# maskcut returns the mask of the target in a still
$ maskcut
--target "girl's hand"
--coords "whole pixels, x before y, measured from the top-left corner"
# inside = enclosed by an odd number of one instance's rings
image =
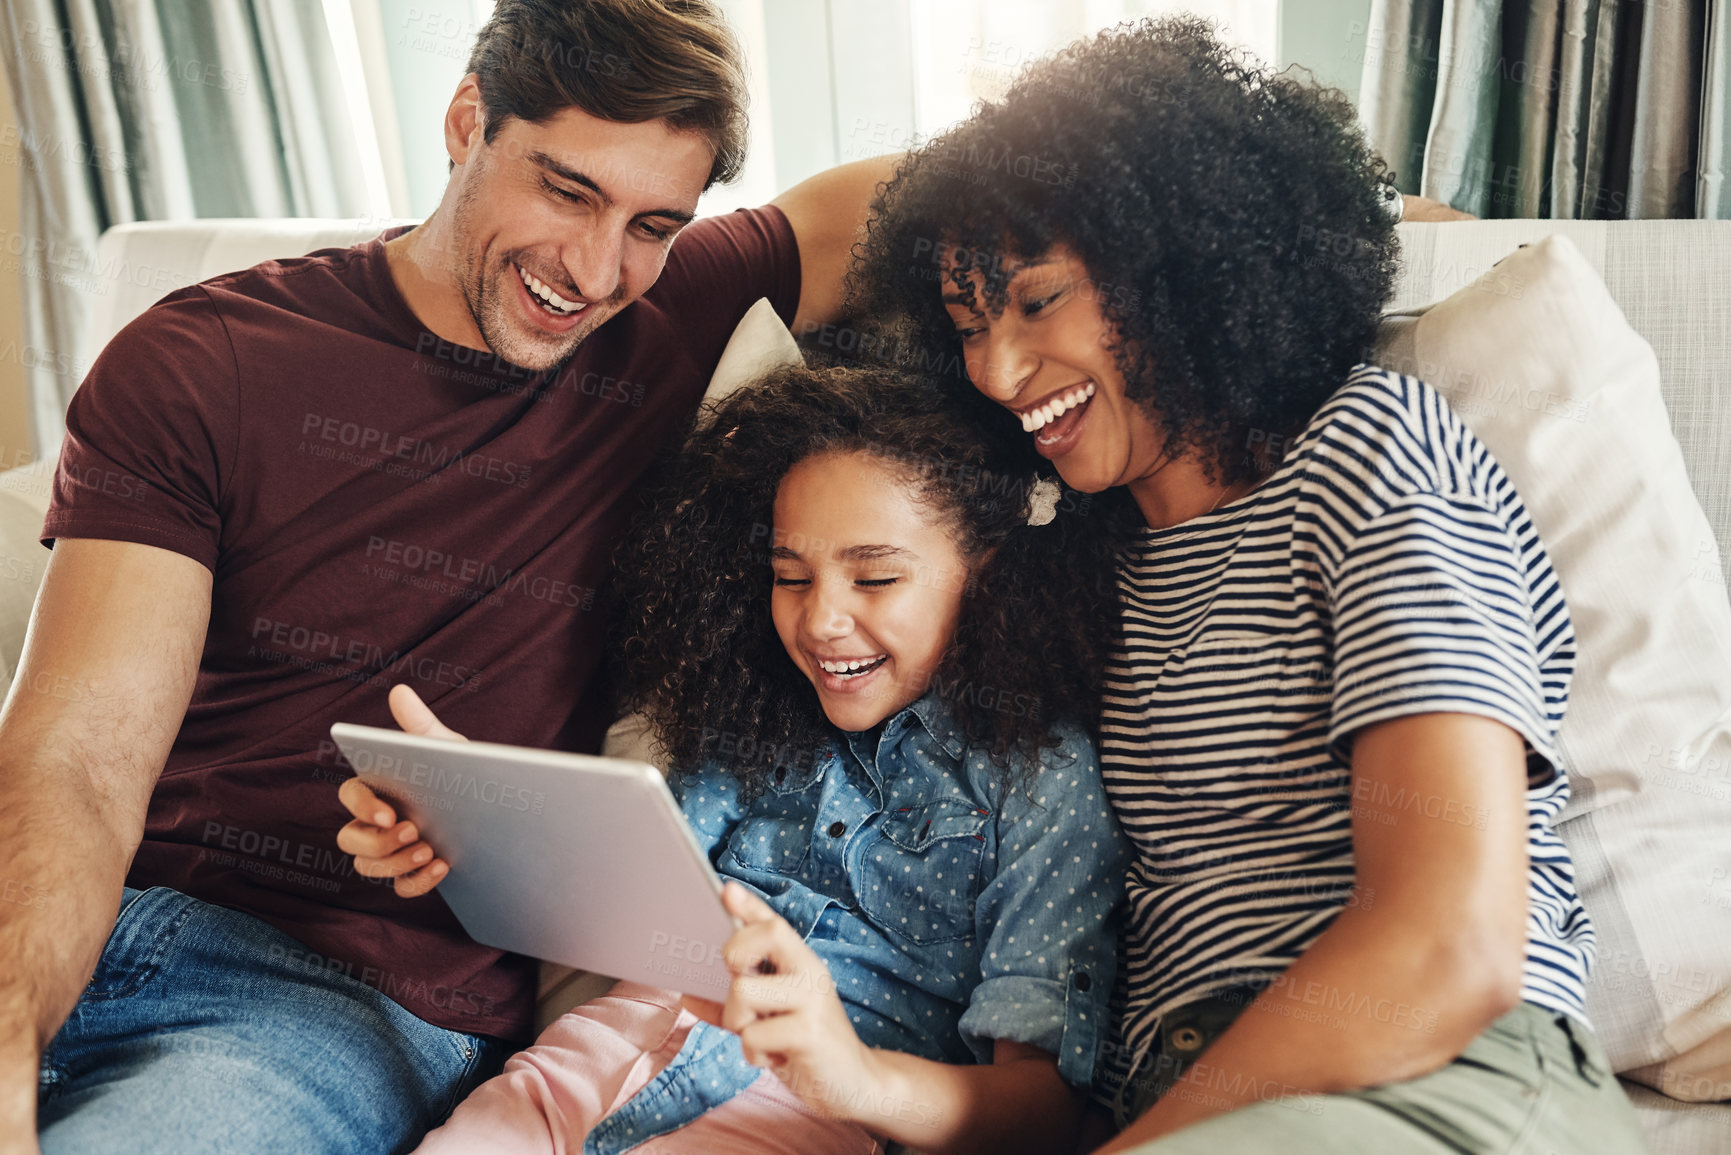
[[[354,856],[357,873],[370,878],[395,878],[394,889],[401,898],[413,898],[430,892],[448,872],[448,864],[436,857],[432,846],[419,838],[415,824],[406,819],[399,822],[391,806],[379,798],[356,777],[342,783],[337,797],[355,818],[337,833],[338,848]],[[463,737],[443,725],[408,685],[398,685],[390,692],[389,703],[395,720],[405,732],[464,741]]]
[[[760,899],[736,883],[728,882],[723,889],[723,905],[744,924],[722,949],[734,977],[722,1015],[722,1026],[740,1036],[745,1060],[775,1072],[785,1085],[812,1108],[830,1117],[852,1118],[854,1105],[876,1101],[871,1091],[879,1079],[873,1051],[862,1043],[854,1031],[826,966],[785,920]]]

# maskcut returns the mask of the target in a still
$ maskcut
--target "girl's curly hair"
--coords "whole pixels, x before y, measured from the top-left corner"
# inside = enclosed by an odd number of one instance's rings
[[[883,327],[878,348],[921,349],[938,364],[961,364],[961,345],[939,297],[951,285],[972,301],[970,272],[982,273],[986,311],[996,314],[1006,306],[1006,284],[1014,266],[1064,244],[1080,258],[1117,340],[1113,351],[1129,396],[1157,416],[1165,430],[1167,455],[1197,451],[1215,480],[1229,483],[1254,478],[1261,468],[1246,448],[1252,430],[1281,435],[1301,428],[1370,348],[1396,269],[1395,229],[1383,205],[1393,177],[1367,144],[1344,94],[1264,69],[1221,44],[1206,21],[1173,18],[1120,27],[1076,43],[1028,69],[1003,97],[909,155],[881,191],[850,282],[850,314]],[[959,403],[999,427],[1015,421],[950,375]]]
[[[708,418],[650,497],[618,557],[615,586],[621,596],[616,662],[624,704],[646,714],[673,766],[690,769],[715,758],[729,765],[749,796],[777,769],[813,758],[837,733],[824,716],[813,688],[785,651],[771,619],[773,505],[783,477],[799,462],[826,453],[866,452],[887,463],[904,477],[918,503],[945,522],[971,570],[958,627],[930,683],[971,747],[985,749],[1010,783],[1034,765],[1059,721],[1097,730],[1102,672],[1113,616],[1116,529],[1099,499],[1062,489],[1057,517],[1041,527],[1028,524],[1033,476],[1005,466],[1015,455],[981,438],[931,385],[885,370],[783,368],[707,409]]]

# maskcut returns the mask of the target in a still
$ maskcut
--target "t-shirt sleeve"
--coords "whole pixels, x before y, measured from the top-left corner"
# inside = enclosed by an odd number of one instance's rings
[[[1554,741],[1560,717],[1553,714],[1542,679],[1532,592],[1514,535],[1498,511],[1474,498],[1433,494],[1406,496],[1360,528],[1329,580],[1334,622],[1334,691],[1329,741],[1336,756],[1349,765],[1352,735],[1370,725],[1421,713],[1466,713],[1491,718],[1520,732],[1530,750],[1557,771],[1563,766]]]
[[[716,338],[724,342],[745,312],[760,298],[768,298],[783,322],[792,327],[801,291],[801,269],[796,238],[782,210],[768,205],[700,219],[685,228],[673,243],[666,267],[652,291],[660,305],[696,338]]]
[[[994,1039],[1025,1043],[1054,1054],[1061,1077],[1074,1086],[1087,1086],[1092,1079],[1116,965],[1117,912],[1128,867],[1128,849],[1106,798],[1092,741],[1073,732],[1056,751],[1047,752],[1030,800],[1027,787],[1014,790],[998,816],[997,870],[978,898],[975,911],[976,935],[982,944],[981,979],[959,1024],[960,1033],[980,1062],[990,1062]]]
[[[50,547],[57,538],[93,538],[141,543],[178,552],[215,570],[221,537],[220,494],[237,435],[238,392],[234,357],[223,324],[205,290],[196,286],[172,295],[137,318],[107,344],[72,401],[42,539]]]

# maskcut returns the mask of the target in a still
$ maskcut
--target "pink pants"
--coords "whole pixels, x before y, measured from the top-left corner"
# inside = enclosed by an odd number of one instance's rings
[[[591,1128],[637,1093],[676,1056],[697,1019],[680,1007],[678,993],[621,981],[606,995],[579,1006],[550,1025],[531,1047],[509,1058],[500,1074],[479,1087],[457,1107],[448,1121],[427,1135],[415,1155],[578,1155]],[[765,1153],[776,1155],[866,1155],[881,1151],[879,1142],[857,1125],[823,1119],[811,1111],[771,1073],[766,1072],[746,1090],[685,1127],[635,1148],[646,1155]]]

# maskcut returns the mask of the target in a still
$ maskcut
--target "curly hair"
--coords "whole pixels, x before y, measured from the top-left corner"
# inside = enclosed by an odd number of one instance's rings
[[[915,501],[943,522],[971,571],[954,637],[929,682],[970,745],[986,751],[1010,785],[1037,766],[1040,749],[1058,744],[1052,727],[1066,721],[1097,732],[1103,667],[1112,627],[1117,534],[1112,519],[1095,515],[1099,499],[1060,488],[1060,509],[1048,525],[1028,525],[1033,476],[1005,470],[1006,448],[982,439],[930,384],[884,370],[792,367],[778,370],[705,409],[707,417],[649,498],[617,558],[615,588],[621,592],[615,663],[624,705],[646,714],[673,766],[691,769],[716,758],[727,763],[749,797],[779,768],[814,758],[838,733],[823,715],[815,690],[786,653],[771,618],[773,505],[783,477],[800,462],[825,453],[865,452],[887,463],[907,484]]]
[[[1384,206],[1392,176],[1366,142],[1344,94],[1266,70],[1220,43],[1209,24],[1193,18],[1171,18],[1110,29],[1033,65],[995,102],[908,155],[879,195],[849,283],[850,314],[879,327],[879,348],[923,348],[934,363],[959,363],[962,346],[939,298],[951,285],[972,303],[971,273],[980,272],[987,312],[1000,314],[1013,268],[1062,244],[1079,256],[1115,338],[1112,350],[1130,398],[1160,420],[1169,457],[1196,452],[1214,480],[1229,483],[1254,478],[1263,468],[1245,450],[1251,430],[1286,434],[1300,429],[1369,349],[1397,267],[1394,228]],[[1015,421],[952,376],[948,383],[966,408],[999,427]]]

